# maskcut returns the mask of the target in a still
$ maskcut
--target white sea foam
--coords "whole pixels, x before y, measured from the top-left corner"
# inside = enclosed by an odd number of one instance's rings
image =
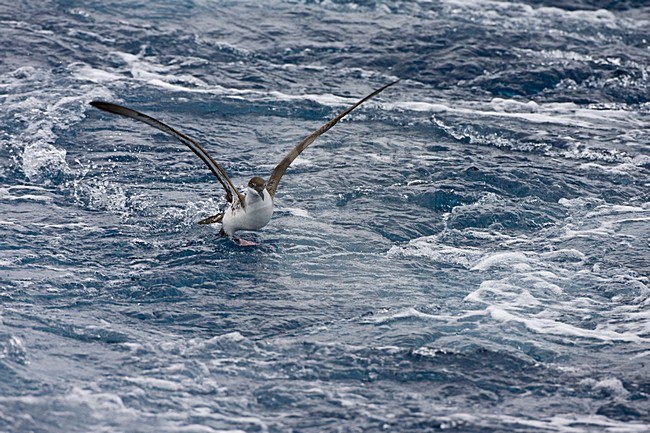
[[[476,248],[466,247],[463,248],[444,244],[439,239],[438,235],[431,236],[420,238],[410,241],[407,246],[394,246],[387,252],[388,257],[426,257],[431,260],[445,264],[462,266],[469,269],[482,254],[482,250]]]
[[[44,171],[64,172],[68,170],[68,166],[66,162],[66,150],[58,148],[49,143],[35,142],[25,146],[22,159],[22,165],[25,175],[31,179],[35,179]]]
[[[90,81],[94,83],[102,84],[120,80],[125,78],[122,75],[104,70],[91,67],[90,65],[76,63],[68,66],[68,70],[72,72],[76,79],[83,81]]]
[[[312,218],[309,213],[308,210],[300,208],[286,207],[283,206],[281,209],[283,211],[288,212],[293,216],[295,216],[305,218]]]
[[[497,430],[515,428],[520,431],[524,427],[533,431],[568,433],[591,433],[595,431],[607,433],[646,433],[650,427],[648,423],[625,420],[621,421],[600,415],[564,414],[537,418],[491,413],[472,413],[456,412],[449,410],[447,416],[441,418],[445,426],[452,428],[465,425],[474,426],[480,426],[488,430]]]
[[[522,3],[515,4],[497,0],[482,0],[469,2],[460,0],[444,0],[443,4],[454,15],[462,14],[468,17],[474,15],[482,18],[483,25],[505,26],[509,27],[518,26],[538,26],[550,22],[566,21],[572,23],[590,24],[595,26],[613,29],[618,27],[620,20],[630,24],[631,20],[619,17],[611,12],[603,9],[593,10],[570,10],[554,7],[535,7]]]
[[[255,431],[268,432],[268,425],[261,419],[254,416],[221,414],[206,403],[202,404],[196,398],[188,396],[182,392],[182,388],[176,389],[160,387],[160,381],[152,381],[146,378],[127,378],[127,383],[137,386],[144,386],[153,392],[165,392],[179,409],[171,408],[152,417],[150,412],[143,412],[126,404],[118,394],[99,390],[98,386],[92,383],[85,387],[73,387],[64,393],[52,393],[48,395],[0,396],[0,406],[20,406],[24,411],[26,407],[35,414],[43,411],[50,412],[51,407],[56,406],[58,410],[53,413],[57,422],[69,422],[68,426],[73,429],[79,413],[83,413],[83,430],[111,431],[123,431],[124,426],[140,425],[144,419],[148,421],[148,431],[217,432],[241,432],[250,430],[250,426],[254,426]],[[244,425],[241,430],[234,427],[217,429],[206,426],[212,422],[198,424],[192,419],[216,420],[221,425]],[[146,395],[138,390],[123,391],[129,397]],[[38,420],[39,416],[30,416],[29,421]],[[0,409],[0,415],[9,415]],[[11,413],[9,419],[16,418]]]
[[[225,341],[239,343],[247,340],[240,332],[236,331],[215,336],[201,343],[201,348],[204,345],[208,346],[221,343]]]
[[[132,377],[126,376],[123,380],[136,384],[145,388],[152,388],[164,390],[169,391],[175,391],[180,390],[184,388],[182,384],[174,381],[163,379],[147,377]]]
[[[36,406],[31,410],[40,410],[40,407],[46,407],[53,404],[61,405],[66,410],[80,410],[82,407],[90,418],[96,420],[103,420],[112,419],[116,416],[125,417],[135,417],[139,415],[138,411],[127,407],[118,395],[108,392],[102,392],[88,388],[72,387],[68,392],[62,395],[52,394],[45,396],[28,395],[22,396],[0,396],[0,402],[7,403],[17,403],[28,406]]]
[[[229,97],[235,99],[250,99],[280,101],[300,101],[311,100],[321,105],[335,107],[346,106],[358,101],[358,97],[345,97],[332,94],[315,94],[303,93],[295,95],[275,90],[265,91],[250,89],[228,88],[215,84],[209,84],[202,80],[190,75],[179,73],[180,65],[176,64],[162,65],[156,57],[145,56],[143,52],[136,54],[115,51],[111,53],[123,64],[119,67],[107,70],[95,68],[85,64],[77,63],[70,65],[70,69],[76,78],[82,81],[90,81],[96,83],[103,83],[122,80],[130,82],[137,81],[174,92],[198,93]],[[371,100],[367,105],[372,105],[377,103]]]
[[[568,223],[564,228],[564,237],[568,239],[573,238],[592,238],[615,237],[622,238],[630,236],[621,229],[629,223],[643,223],[650,222],[650,207],[647,203],[641,206],[599,205],[592,210],[586,210],[578,221]],[[561,199],[560,203],[568,207],[574,207],[576,202],[579,207],[583,205],[580,201],[574,202]]]
[[[633,126],[636,126],[636,122],[630,118],[630,112],[618,109],[592,109],[580,107],[572,103],[554,103],[538,104],[531,101],[525,102],[495,98],[490,103],[465,101],[452,106],[443,101],[437,102],[413,101],[384,103],[383,106],[387,109],[437,113],[448,113],[462,115],[469,118],[484,117],[509,118],[524,120],[533,123],[541,124],[545,123],[585,128],[604,131],[609,130],[615,124],[621,126],[634,122]]]
[[[438,316],[422,312],[413,307],[409,307],[405,308],[392,311],[380,312],[372,316],[362,318],[361,323],[368,323],[379,324],[408,319],[414,319],[435,320],[440,318]]]
[[[572,103],[540,103],[523,99],[494,98],[490,101],[454,100],[404,100],[388,102],[381,105],[385,111],[413,111],[418,122],[424,122],[423,112],[432,114],[429,121],[450,136],[458,140],[525,151],[543,152],[548,155],[585,161],[580,167],[585,170],[598,170],[610,173],[628,174],[638,172],[648,165],[648,157],[643,154],[643,131],[648,123],[636,108],[612,104],[584,106]],[[567,129],[581,133],[566,133]],[[521,130],[528,131],[522,136]],[[608,146],[601,143],[613,143]]]
[[[121,398],[115,394],[107,392],[97,392],[93,390],[77,387],[73,387],[65,397],[65,401],[72,403],[92,407],[94,416],[97,416],[103,413],[103,417],[107,418],[111,417],[111,413],[120,412],[135,414],[135,411],[125,406]]]
[[[46,192],[41,188],[8,187],[10,188],[0,188],[0,200],[13,201],[29,201],[47,203],[51,203],[53,200],[52,196],[46,195],[27,193],[23,191],[33,191]]]
[[[13,335],[5,341],[0,341],[0,359],[4,358],[23,365],[29,365],[29,360],[27,356],[27,349],[22,339],[17,336]]]
[[[536,333],[570,337],[578,337],[606,341],[619,341],[639,343],[646,343],[650,342],[650,338],[644,338],[630,332],[618,332],[603,328],[592,330],[579,327],[556,320],[537,318],[530,316],[526,317],[515,314],[493,305],[486,307],[486,313],[496,320],[504,323],[511,322],[520,323]]]
[[[580,383],[590,387],[597,391],[603,391],[610,395],[620,398],[625,398],[630,394],[623,384],[620,379],[613,377],[608,378],[600,380],[593,379],[591,378],[585,379]]]
[[[592,199],[577,198],[559,200],[569,213],[566,220],[539,232],[533,239],[524,234],[509,238],[485,231],[483,236],[477,235],[477,230],[467,231],[446,230],[439,234],[416,239],[403,246],[394,246],[388,251],[387,256],[404,260],[424,260],[444,264],[454,263],[472,270],[484,278],[477,288],[470,290],[463,300],[469,305],[479,305],[481,309],[468,310],[466,314],[483,316],[499,324],[520,324],[524,330],[538,334],[574,339],[578,338],[607,342],[646,343],[650,341],[650,316],[646,306],[650,304],[650,280],[646,275],[626,274],[617,267],[606,267],[606,262],[590,263],[594,260],[593,252],[575,246],[565,247],[566,243],[574,239],[584,239],[598,243],[603,239],[613,243],[618,239],[628,242],[636,240],[646,232],[640,227],[650,225],[650,205],[613,205]],[[619,281],[618,285],[625,287],[626,296],[613,296],[607,299],[589,291],[576,290],[576,281],[591,281],[590,285],[602,285],[604,281]],[[476,246],[476,239],[484,238],[485,247]],[[472,247],[463,247],[463,238],[472,243]],[[390,320],[393,314],[387,318],[382,316],[373,320]]]
[[[73,190],[75,198],[84,205],[92,209],[96,209],[107,210],[115,212],[128,211],[127,200],[127,194],[123,187],[115,183],[108,180],[95,180],[97,179],[85,180],[81,179],[74,182]]]
[[[472,270],[479,270],[484,271],[494,267],[503,268],[508,268],[520,272],[525,272],[533,270],[529,263],[530,261],[525,252],[501,252],[495,254],[489,255],[483,258],[471,267]]]
[[[246,430],[234,429],[215,429],[208,426],[197,424],[188,424],[190,425],[176,426],[173,430],[177,432],[188,433],[246,433]]]
[[[25,67],[3,76],[3,87],[12,94],[6,101],[6,110],[23,128],[9,138],[9,142],[15,149],[23,149],[18,162],[27,177],[33,180],[47,181],[62,174],[66,174],[72,172],[66,161],[67,153],[65,147],[58,143],[58,135],[55,131],[68,129],[83,118],[86,102],[96,96],[104,95],[106,91],[93,87],[69,89],[64,95],[62,90],[50,85],[54,78],[51,71]]]

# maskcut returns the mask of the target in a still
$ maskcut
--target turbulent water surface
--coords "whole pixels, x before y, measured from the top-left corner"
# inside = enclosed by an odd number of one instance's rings
[[[208,0],[0,1],[0,432],[321,432],[325,431],[592,432],[648,432],[650,428],[650,11],[642,2],[532,1],[216,1]],[[360,97],[395,79],[403,80],[357,110],[320,139],[294,163],[280,183],[274,217],[265,230],[241,235],[259,246],[242,248],[218,235],[219,227],[195,224],[225,205],[221,186],[197,157],[177,141],[147,126],[94,109],[88,103],[95,98],[121,103],[153,115],[199,140],[241,187],[254,175],[267,176],[293,144]]]

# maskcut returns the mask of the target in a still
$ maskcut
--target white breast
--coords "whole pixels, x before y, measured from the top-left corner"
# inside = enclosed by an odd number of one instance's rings
[[[223,230],[228,236],[232,236],[237,230],[258,230],[267,225],[271,218],[274,209],[273,200],[267,190],[264,190],[264,201],[259,197],[256,192],[252,191],[247,192],[245,200],[245,206],[236,208],[230,207],[225,212],[222,223]]]

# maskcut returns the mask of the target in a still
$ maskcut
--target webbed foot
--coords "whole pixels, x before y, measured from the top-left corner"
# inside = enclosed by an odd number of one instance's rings
[[[248,241],[244,239],[238,238],[233,238],[233,241],[238,244],[238,245],[243,247],[246,246],[255,246],[259,244],[257,243],[252,241]]]

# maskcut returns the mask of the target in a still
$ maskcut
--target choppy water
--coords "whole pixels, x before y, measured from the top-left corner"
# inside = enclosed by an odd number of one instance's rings
[[[2,432],[283,432],[287,431],[650,432],[650,8],[631,2],[541,1],[307,1],[234,2],[216,1],[3,1],[0,5],[0,426]],[[145,111],[199,139],[241,186],[256,173],[266,176],[294,143],[357,98],[398,77],[403,81],[357,111],[307,150],[282,179],[274,219],[262,232],[243,234],[261,245],[245,249],[217,236],[218,228],[194,224],[223,204],[221,188],[197,158],[179,143],[148,127],[92,109],[87,102],[102,98]]]

